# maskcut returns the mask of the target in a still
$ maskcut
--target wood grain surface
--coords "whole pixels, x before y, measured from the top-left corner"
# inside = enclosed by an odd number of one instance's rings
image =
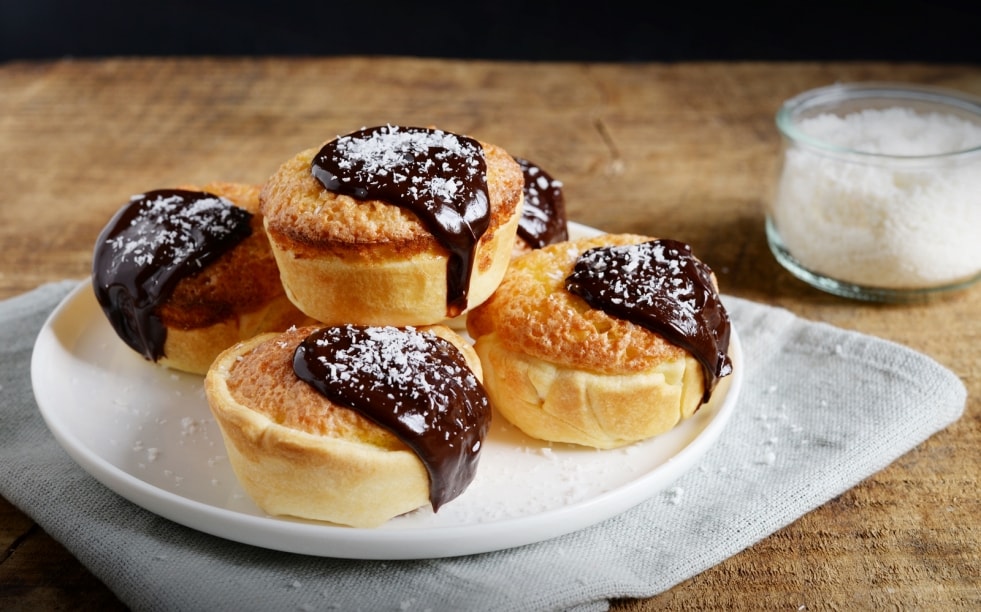
[[[931,356],[957,374],[969,388],[968,407],[959,421],[854,488],[728,560],[652,599],[614,602],[614,610],[729,610],[981,609],[981,504],[978,493],[981,470],[981,285],[920,305],[880,305],[848,301],[812,290],[779,267],[766,247],[762,208],[773,186],[780,142],[772,118],[782,100],[807,89],[840,81],[903,81],[939,85],[981,95],[981,66],[871,63],[702,63],[646,64],[507,63],[354,57],[315,59],[117,59],[0,64],[0,299],[25,292],[47,281],[88,276],[94,237],[131,194],[154,188],[216,180],[261,182],[287,157],[339,134],[378,123],[432,125],[481,138],[537,162],[564,181],[571,219],[612,232],[636,232],[685,240],[717,272],[723,292],[789,309],[799,315],[896,341]],[[0,610],[124,610],[117,598],[19,509],[0,499]]]

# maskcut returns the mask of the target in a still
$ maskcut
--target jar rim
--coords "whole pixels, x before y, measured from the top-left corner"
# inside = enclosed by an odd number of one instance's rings
[[[798,124],[802,117],[818,115],[820,111],[841,114],[843,109],[853,108],[855,112],[868,108],[884,108],[902,103],[921,111],[944,112],[975,123],[981,128],[981,98],[956,90],[934,86],[886,82],[857,82],[853,83],[838,83],[805,91],[783,102],[775,117],[777,128],[784,137],[794,142],[824,152],[880,160],[936,160],[977,154],[981,155],[981,141],[977,145],[939,153],[917,154],[913,155],[872,152],[832,143],[804,132]]]

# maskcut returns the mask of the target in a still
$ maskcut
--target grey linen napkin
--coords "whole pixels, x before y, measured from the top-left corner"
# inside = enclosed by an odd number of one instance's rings
[[[850,488],[956,420],[965,408],[966,389],[954,374],[926,356],[890,342],[798,318],[787,311],[729,297],[726,302],[743,343],[746,370],[742,397],[724,433],[700,463],[661,494],[618,516],[590,528],[552,540],[505,551],[456,558],[410,561],[351,561],[276,552],[220,539],[165,520],[117,496],[83,471],[63,451],[47,429],[35,403],[28,369],[34,340],[47,315],[76,282],[48,284],[0,305],[0,493],[36,520],[134,610],[451,610],[605,610],[611,598],[652,596],[726,559]]]

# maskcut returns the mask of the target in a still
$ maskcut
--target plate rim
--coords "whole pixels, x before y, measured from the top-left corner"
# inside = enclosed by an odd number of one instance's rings
[[[430,527],[386,528],[353,528],[265,515],[253,515],[190,498],[156,486],[117,466],[62,426],[58,412],[50,406],[43,385],[43,361],[58,341],[53,327],[86,297],[85,292],[91,288],[91,279],[82,281],[64,297],[46,319],[35,341],[31,361],[31,381],[36,403],[48,430],[76,464],[104,486],[141,508],[189,528],[232,541],[274,550],[325,557],[367,560],[400,560],[450,557],[498,551],[540,542],[581,530],[624,513],[662,491],[686,472],[715,444],[731,417],[740,396],[745,366],[741,341],[734,325],[731,329],[730,356],[739,367],[721,381],[725,394],[711,419],[681,448],[651,470],[619,486],[580,501],[528,515],[472,524]],[[586,233],[600,231],[570,222],[570,226]]]

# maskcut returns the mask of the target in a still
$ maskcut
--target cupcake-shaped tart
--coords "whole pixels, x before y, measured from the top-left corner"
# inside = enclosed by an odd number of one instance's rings
[[[266,183],[260,199],[266,227],[287,293],[299,308],[314,319],[328,324],[413,325],[433,324],[457,316],[485,300],[498,285],[508,265],[520,217],[523,195],[523,175],[516,161],[499,147],[438,129],[392,126],[365,128],[300,153],[283,164]]]
[[[203,375],[219,352],[237,342],[261,332],[283,330],[291,325],[310,322],[286,297],[259,213],[259,186],[233,183],[214,183],[199,187],[193,186],[156,190],[133,196],[104,227],[94,247],[92,284],[99,303],[118,337],[148,360],[175,369]]]
[[[599,448],[612,448],[643,440],[671,429],[709,399],[718,379],[731,373],[731,362],[727,354],[730,330],[728,316],[718,296],[711,271],[681,242],[624,234],[593,237],[553,244],[515,258],[497,292],[486,302],[468,314],[467,326],[484,369],[484,383],[496,411],[530,436],[548,441],[572,443]]]
[[[326,521],[356,527],[375,527],[396,516],[428,505],[435,511],[463,493],[474,478],[491,416],[489,401],[480,382],[481,366],[470,344],[446,326],[409,327],[343,325],[295,328],[280,334],[265,334],[230,348],[217,359],[205,380],[207,398],[223,436],[231,465],[245,490],[266,513]]]

